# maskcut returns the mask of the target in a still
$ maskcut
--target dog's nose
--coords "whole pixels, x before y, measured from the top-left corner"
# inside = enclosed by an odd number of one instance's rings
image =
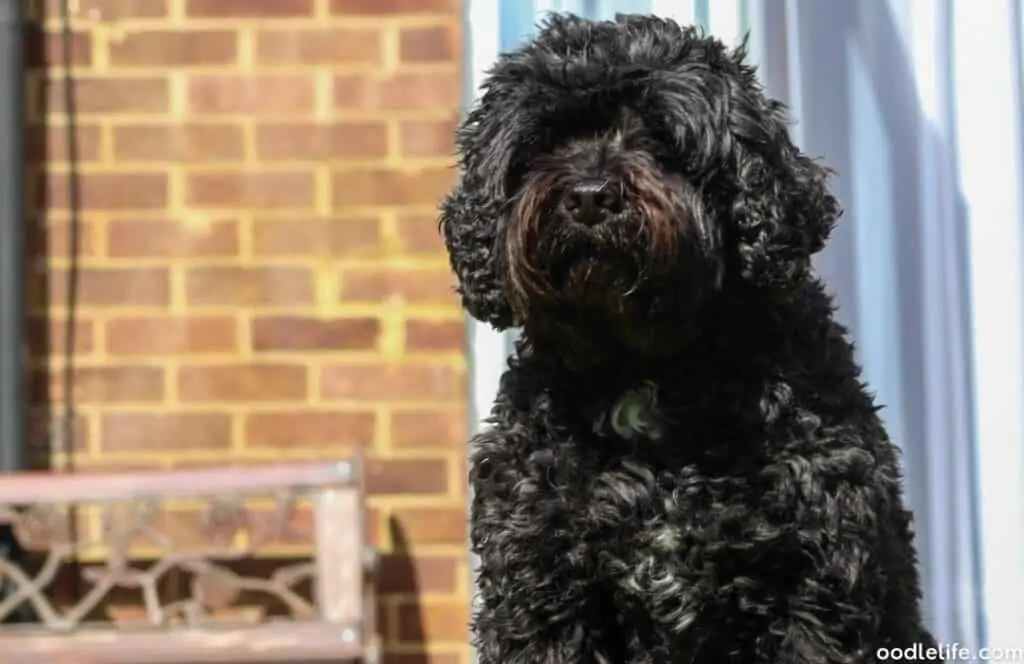
[[[581,182],[572,187],[565,196],[564,207],[574,221],[586,225],[596,225],[605,221],[614,214],[620,211],[622,202],[619,188],[607,180],[594,180]]]

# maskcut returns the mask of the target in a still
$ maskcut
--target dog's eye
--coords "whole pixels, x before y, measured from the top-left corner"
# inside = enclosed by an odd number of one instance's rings
[[[511,161],[505,179],[505,188],[506,192],[514,192],[518,190],[529,171],[527,164],[518,159]]]
[[[641,150],[649,154],[657,164],[667,171],[675,173],[683,173],[685,170],[685,162],[678,153],[670,148],[668,143],[653,136],[649,136],[632,149]]]

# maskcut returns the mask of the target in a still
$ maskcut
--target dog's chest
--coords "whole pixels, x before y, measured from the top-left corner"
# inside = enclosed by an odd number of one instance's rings
[[[653,614],[663,614],[664,620],[677,621],[678,630],[683,631],[698,612],[697,606],[711,596],[704,564],[729,566],[730,549],[743,546],[743,542],[730,540],[756,527],[757,515],[750,510],[757,488],[747,471],[727,460],[712,461],[705,453],[720,446],[706,426],[688,426],[673,403],[650,382],[622,392],[598,419],[594,432],[602,442],[593,441],[608,455],[589,468],[580,501],[566,507],[573,513],[571,532],[586,534],[574,550],[580,554],[576,560],[601,561],[592,565],[597,583],[615,586]]]
[[[710,602],[715,602],[717,583],[730,583],[728,570],[736,569],[737,555],[752,540],[760,517],[750,506],[752,486],[742,476],[706,473],[691,463],[677,468],[654,468],[628,458],[594,476],[585,504],[577,508],[574,532],[587,534],[582,540],[589,549],[578,559],[591,561],[592,581],[625,597],[678,634],[684,634]]]
[[[551,530],[569,538],[563,550],[572,551],[571,559],[589,567],[596,558],[618,561],[651,574],[670,568],[678,569],[678,562],[715,537],[716,529],[733,526],[735,519],[747,514],[754,486],[746,472],[738,472],[729,461],[710,461],[707,452],[722,448],[705,422],[690,421],[688,410],[678,403],[675,393],[660,389],[653,381],[639,381],[611,394],[590,421],[591,431],[583,433],[549,457],[553,465],[544,472],[549,493],[530,495],[557,526]],[[566,422],[567,432],[575,428]]]

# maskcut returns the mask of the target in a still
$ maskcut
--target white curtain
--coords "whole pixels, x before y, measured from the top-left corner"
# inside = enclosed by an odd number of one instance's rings
[[[908,502],[915,513],[928,619],[940,641],[970,648],[1024,646],[1024,410],[1024,130],[1024,46],[1024,0],[532,0],[467,0],[468,99],[496,54],[529,36],[541,12],[568,11],[603,19],[619,11],[656,13],[703,25],[724,40],[734,42],[749,31],[751,51],[770,94],[791,104],[798,143],[838,171],[835,187],[847,213],[817,265],[840,302],[840,315],[850,328],[891,434],[903,449]],[[490,407],[512,335],[498,335],[470,322],[473,392],[477,413]]]

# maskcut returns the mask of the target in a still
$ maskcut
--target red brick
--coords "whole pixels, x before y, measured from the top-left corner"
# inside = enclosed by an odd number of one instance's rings
[[[449,270],[442,268],[417,269],[411,268],[351,268],[342,271],[340,295],[342,301],[350,302],[359,301],[380,301],[394,298],[404,302],[416,303],[455,304],[457,300],[454,290],[455,286],[455,278]]]
[[[398,637],[400,642],[464,642],[469,636],[469,603],[461,600],[451,602],[430,602],[404,603],[398,606]]]
[[[313,279],[309,267],[278,265],[268,265],[259,267],[224,266],[196,267],[190,269],[185,276],[185,296],[189,305],[198,306],[224,305],[229,306],[252,306],[256,305],[287,306],[307,305],[313,302]]]
[[[156,357],[233,351],[238,348],[237,323],[233,317],[193,317],[187,318],[164,316],[144,318],[115,318],[106,323],[106,348],[108,353],[115,356],[143,356]]]
[[[123,125],[113,127],[114,156],[118,161],[155,162],[164,164],[168,162],[201,163],[224,161],[243,161],[245,154],[243,130],[241,126],[228,124],[205,124],[201,125]]]
[[[322,28],[298,30],[266,30],[256,34],[256,63],[262,66],[312,65],[378,65],[382,60],[382,44],[380,31],[375,29]]]
[[[307,370],[300,365],[266,364],[244,365],[184,366],[179,369],[178,382],[179,398],[185,402],[231,402],[240,403],[278,401],[303,401],[307,396]]]
[[[148,220],[120,219],[107,222],[107,255],[113,258],[154,258],[232,256],[237,255],[239,250],[238,222],[229,220],[216,220],[200,225],[189,225],[177,220]]]
[[[255,117],[303,113],[311,113],[315,105],[314,77],[310,75],[203,76],[196,75],[189,80],[188,92],[189,106],[194,114],[235,114]]]
[[[38,69],[46,67],[61,68],[67,63],[75,67],[89,67],[93,64],[94,42],[93,35],[87,32],[75,31],[71,34],[70,49],[65,48],[63,33],[29,30],[25,32],[25,66],[30,70]]]
[[[440,13],[457,15],[461,6],[460,0],[331,0],[330,9],[333,14],[395,14]]]
[[[37,316],[29,319],[27,325],[27,341],[33,359],[46,360],[65,356],[68,327],[68,322],[65,316],[55,312],[48,316]],[[95,323],[78,313],[73,322],[73,354],[78,356],[91,354],[95,346]]]
[[[328,257],[335,259],[346,257],[367,256],[379,253],[381,246],[380,223],[374,218],[327,219],[316,217],[294,217],[290,218],[257,218],[253,224],[252,246],[255,254],[261,256],[277,256]]]
[[[402,251],[411,254],[443,255],[445,249],[443,237],[438,226],[438,219],[436,215],[416,214],[399,215],[396,221],[397,239]]]
[[[421,120],[404,122],[400,124],[400,150],[405,155],[415,157],[445,157],[453,154],[453,138],[457,120],[454,116],[448,119],[436,120]]]
[[[127,268],[83,267],[78,270],[77,303],[84,306],[121,307],[137,307],[141,306],[162,307],[169,305],[170,283],[168,270],[164,268]],[[49,302],[55,305],[63,305],[67,300],[67,273],[63,268],[53,268],[46,278],[49,292]]]
[[[424,351],[465,351],[465,324],[461,321],[439,321],[411,320],[406,322],[405,331],[405,341],[406,349],[413,352]]]
[[[459,507],[397,508],[392,512],[392,526],[402,531],[405,545],[463,545],[467,540],[467,527],[468,515],[464,505]]]
[[[317,160],[360,158],[378,158],[387,155],[387,126],[380,122],[351,122],[334,124],[310,123],[281,123],[257,125],[256,130],[256,156],[262,161],[300,159]]]
[[[132,452],[159,452],[164,453],[181,450],[207,450],[226,449],[231,443],[231,421],[228,415],[216,413],[180,413],[170,412],[148,413],[114,413],[108,412],[101,415],[101,442],[103,451],[109,453]]]
[[[81,173],[77,175],[81,208],[87,209],[142,209],[165,208],[168,202],[168,179],[165,173],[123,173]],[[54,173],[45,174],[37,189],[36,203],[40,209],[65,209],[69,208],[68,173]]]
[[[245,421],[245,443],[251,447],[272,447],[284,450],[300,447],[337,447],[346,449],[372,445],[375,433],[375,415],[371,412],[323,412],[299,410],[288,412],[263,412],[250,414]]]
[[[460,52],[459,33],[450,26],[431,26],[425,27],[409,28],[401,31],[399,39],[400,60],[411,62],[430,62],[458,60]]]
[[[285,2],[274,1],[270,2],[264,0],[258,3],[251,0],[186,0],[186,14],[191,17],[206,18],[232,18],[236,19],[253,18],[272,18],[303,17],[313,15],[313,0],[289,0]]]
[[[161,470],[178,467],[186,462],[180,461],[174,457],[161,457],[157,455],[130,456],[118,455],[103,455],[93,456],[83,455],[75,459],[73,468],[52,468],[50,472],[71,472],[144,471]]]
[[[81,116],[121,114],[143,114],[168,113],[170,104],[169,80],[165,77],[141,76],[121,76],[114,78],[103,78],[88,76],[75,76],[74,81],[75,112]],[[63,114],[65,110],[65,98],[64,81],[58,77],[44,82],[45,89],[44,108],[50,114]]]
[[[445,363],[392,365],[374,364],[336,364],[323,366],[321,391],[325,398],[373,402],[388,401],[392,402],[446,400],[454,400],[462,397],[464,389],[462,376],[452,367]]]
[[[410,459],[367,460],[365,468],[365,476],[367,491],[372,495],[431,494],[443,494],[447,492],[448,486],[447,466],[443,459]]]
[[[448,593],[454,592],[457,585],[458,565],[459,560],[451,556],[426,556],[422,555],[412,556],[406,553],[381,556],[380,569],[377,576],[378,590],[381,594]]]
[[[67,126],[43,127],[36,125],[27,128],[25,134],[27,159],[30,164],[56,165],[69,160],[69,139]],[[101,158],[101,128],[97,125],[84,124],[76,126],[74,139],[78,163],[97,161]]]
[[[110,366],[76,367],[73,372],[73,399],[80,404],[146,403],[159,402],[164,398],[164,374],[161,368],[148,366]],[[62,372],[54,371],[50,378],[50,393],[56,403],[63,403],[64,376]],[[41,387],[45,388],[45,382]]]
[[[127,19],[153,19],[167,16],[169,0],[77,0],[76,6],[80,16],[93,17],[106,21],[111,21]],[[61,14],[63,0],[43,0],[43,15],[56,20]]]
[[[375,318],[342,318],[330,319],[290,316],[259,317],[253,320],[251,334],[254,351],[320,351],[343,350],[370,350],[376,347],[380,333],[380,322]]]
[[[26,238],[27,246],[27,254],[39,259],[46,258],[50,260],[67,261],[70,254],[72,235],[69,220],[52,221],[30,226],[27,230]],[[87,258],[94,257],[97,253],[97,223],[91,219],[80,219],[77,228],[78,237],[75,252],[77,256]]]
[[[464,407],[441,410],[421,411],[397,411],[392,414],[391,425],[391,444],[398,449],[423,448],[461,450],[466,445],[468,416]]]
[[[404,652],[384,651],[383,664],[466,664],[466,661],[461,654],[453,653],[423,652]]]
[[[382,523],[382,519],[379,509],[367,508],[364,512],[364,529],[368,545],[379,550],[383,542],[381,521]]]
[[[458,69],[452,67],[451,71],[403,73],[380,79],[354,74],[340,74],[334,80],[334,103],[341,109],[438,110],[450,110],[459,106],[461,97],[461,81]]]
[[[229,208],[233,207],[256,208],[310,208],[314,206],[315,184],[312,170],[278,170],[255,172],[228,171],[216,172],[198,172],[187,174],[185,193],[186,200],[190,205],[209,208]]]
[[[333,172],[332,196],[336,206],[342,207],[373,206],[432,205],[437,203],[455,181],[454,169],[438,168],[414,170],[358,169],[347,168]]]
[[[460,454],[453,459],[455,467],[455,475],[459,480],[454,488],[454,495],[464,501],[468,500],[468,482],[466,481],[469,475],[468,464],[468,459],[466,454]]]
[[[29,414],[26,446],[29,453],[36,451],[43,452],[48,456],[53,452],[82,451],[88,449],[91,441],[89,418],[81,415],[75,415],[69,432],[65,427],[64,410],[53,410],[40,404],[40,407],[32,410]],[[49,460],[47,459],[45,470],[51,470]]]
[[[181,67],[231,64],[238,59],[238,43],[237,32],[228,30],[204,30],[191,28],[183,31],[156,30],[128,31],[108,44],[110,63],[116,67]]]
[[[195,306],[220,305],[238,307],[261,305],[278,306],[295,306],[312,304],[314,298],[313,275],[308,267],[267,266],[263,267],[198,267],[190,269],[186,276],[186,297],[189,304]]]

